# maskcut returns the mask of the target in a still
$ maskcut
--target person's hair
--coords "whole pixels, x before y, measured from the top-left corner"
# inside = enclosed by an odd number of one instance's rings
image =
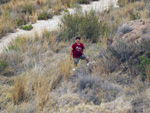
[[[82,39],[80,37],[76,37],[76,41],[78,39]]]

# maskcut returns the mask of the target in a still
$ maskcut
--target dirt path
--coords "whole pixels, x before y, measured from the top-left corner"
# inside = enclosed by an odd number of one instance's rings
[[[58,28],[58,23],[60,23],[60,18],[61,18],[63,14],[60,15],[56,16],[55,15],[52,19],[46,20],[40,20],[39,22],[39,20],[34,24],[33,25],[33,29],[31,31],[27,31],[19,29],[17,29],[17,32],[13,33],[6,34],[8,35],[4,37],[0,40],[0,52],[3,52],[4,48],[5,48],[9,45],[11,41],[20,36],[24,36],[25,35],[29,37],[30,36],[34,36],[35,32],[36,32],[40,35],[44,29],[50,30],[50,31],[59,29]],[[88,11],[92,9],[96,10],[97,11],[104,11],[102,10],[109,8],[112,4],[115,7],[117,7],[117,0],[99,0],[101,1],[92,2],[91,4],[87,5],[81,5],[82,10],[84,11]],[[76,10],[74,9],[68,9],[69,12],[72,13]]]

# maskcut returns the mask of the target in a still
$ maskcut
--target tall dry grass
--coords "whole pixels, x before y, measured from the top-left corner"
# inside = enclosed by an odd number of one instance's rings
[[[8,62],[8,67],[9,67],[16,72],[13,79],[12,87],[10,87],[11,91],[11,99],[6,103],[10,103],[9,104],[2,107],[3,111],[5,106],[9,108],[4,110],[8,111],[14,110],[14,112],[18,112],[11,106],[22,106],[19,108],[22,111],[26,110],[26,106],[23,105],[26,103],[30,103],[30,101],[34,102],[36,107],[33,109],[37,112],[42,112],[49,102],[52,102],[52,98],[49,96],[50,92],[58,87],[63,79],[65,80],[69,77],[70,71],[70,66],[69,61],[65,58],[69,57],[65,54],[68,53],[69,56],[68,46],[69,45],[62,41],[61,42],[56,39],[56,33],[53,33],[46,30],[44,30],[42,36],[39,36],[39,35],[35,33],[35,38],[25,37],[19,37],[15,40],[10,45],[3,54],[7,60]]]
[[[148,64],[147,66],[146,64],[145,69],[146,73],[145,71],[146,75],[147,81],[150,81],[150,66]]]
[[[31,78],[33,81],[31,82],[34,82],[30,84],[32,88],[32,90],[27,89],[29,90],[26,91],[31,91],[31,92],[27,94],[30,96],[32,96],[28,99],[32,98],[33,95],[30,94],[34,94],[35,98],[35,101],[37,101],[37,106],[36,110],[37,112],[41,111],[44,107],[49,98],[49,95],[48,95],[50,91],[52,88],[51,84],[49,83],[53,80],[50,80],[51,77],[49,77],[51,76],[47,77],[44,75],[42,75],[39,77],[35,75],[34,74],[36,73],[31,73],[31,76],[30,74],[28,78],[29,82]]]
[[[69,76],[71,71],[72,66],[71,68],[71,63],[69,59],[70,58],[68,58],[64,59],[64,60],[60,62],[59,66],[60,70],[60,72],[64,78],[65,76],[66,80]]]
[[[23,78],[22,76],[20,77],[16,77],[14,81],[14,88],[12,90],[12,99],[14,104],[19,104],[21,102],[25,101],[26,97],[26,93],[25,89],[26,83],[26,79],[23,75]]]
[[[42,74],[39,76],[38,77],[38,72],[34,71],[36,70],[31,70],[33,71],[30,71],[26,74],[24,75],[16,76],[14,79],[13,87],[11,92],[12,96],[13,104],[18,106],[22,104],[23,106],[23,103],[27,103],[31,101],[31,100],[35,102],[36,102],[36,106],[35,111],[37,112],[41,112],[47,103],[50,99],[49,94],[52,89],[58,85],[57,79],[59,79],[58,75],[55,75],[55,80],[49,71],[48,75],[44,74]],[[22,108],[22,112],[24,109],[25,108]],[[55,84],[53,83],[56,82]]]
[[[3,13],[2,14],[0,17],[0,24],[1,22],[0,31],[0,40],[2,37],[3,36],[8,32],[13,32],[16,26],[15,27],[16,22],[14,22],[14,20],[10,17],[9,12],[5,11],[7,12]]]

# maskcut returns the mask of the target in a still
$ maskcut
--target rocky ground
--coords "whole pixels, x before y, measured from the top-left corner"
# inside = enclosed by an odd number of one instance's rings
[[[137,20],[128,22],[124,24],[119,27],[118,32],[113,39],[114,40],[113,43],[114,43],[118,40],[122,40],[128,43],[130,42],[141,43],[144,41],[149,41],[150,39],[149,33],[150,31],[150,20],[148,19],[144,20]]]

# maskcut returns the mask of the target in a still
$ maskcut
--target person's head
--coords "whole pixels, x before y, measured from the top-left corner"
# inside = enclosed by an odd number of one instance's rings
[[[80,43],[80,39],[82,39],[80,37],[76,37],[76,43]]]

